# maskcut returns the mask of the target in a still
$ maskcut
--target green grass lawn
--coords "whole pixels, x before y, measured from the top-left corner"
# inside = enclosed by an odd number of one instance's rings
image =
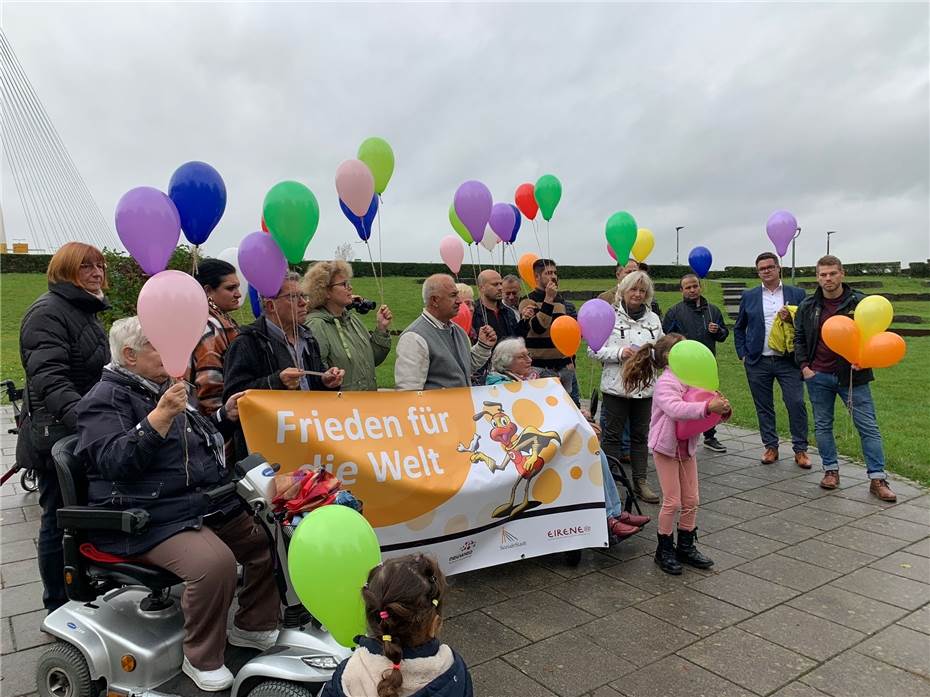
[[[930,337],[907,338],[908,352],[904,361],[895,367],[878,371],[873,391],[890,470],[930,486],[930,451],[923,439],[930,412],[930,381],[927,368],[930,363]],[[21,384],[23,375],[18,352],[19,325],[23,312],[46,288],[45,277],[35,274],[2,274],[0,278],[0,375]],[[737,360],[731,339],[719,346],[718,354],[721,388],[734,406],[733,424],[752,429],[758,428],[743,369]],[[414,320],[421,310],[421,287],[414,278],[390,277],[384,279],[385,295],[395,315],[394,328],[401,329]],[[836,432],[839,449],[845,455],[861,460],[862,454],[857,435],[844,408],[838,403]],[[599,381],[600,366],[579,352],[578,375],[583,395],[587,397]],[[867,280],[881,280],[885,292],[930,292],[919,279],[874,277]],[[564,290],[605,289],[613,285],[613,280],[567,279],[561,284]],[[895,302],[896,313],[921,315],[930,324],[930,301]],[[379,385],[386,387],[393,386],[393,352],[377,371]],[[355,291],[369,298],[379,299],[374,279],[358,277],[355,281]],[[716,281],[706,282],[705,294],[711,302],[722,305],[722,290]],[[787,414],[776,393],[776,409],[780,434],[787,435]],[[664,310],[681,299],[677,292],[661,292],[656,295],[660,305]],[[243,323],[251,322],[251,314],[243,307],[236,316]],[[373,327],[373,313],[362,318]],[[745,281],[748,287],[755,283],[756,279],[731,279]],[[813,444],[813,421],[811,417],[811,440]]]

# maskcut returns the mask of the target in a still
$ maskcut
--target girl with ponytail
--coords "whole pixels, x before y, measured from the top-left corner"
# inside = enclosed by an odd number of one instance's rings
[[[358,647],[350,658],[341,664],[321,693],[321,697],[416,697],[423,695],[434,697],[473,697],[471,678],[463,659],[449,647],[437,639],[442,623],[442,609],[447,582],[436,561],[428,556],[418,554],[388,560],[371,571],[362,592],[369,635],[356,637]]]

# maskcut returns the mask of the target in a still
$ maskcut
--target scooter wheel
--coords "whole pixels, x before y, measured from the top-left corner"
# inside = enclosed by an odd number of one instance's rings
[[[273,680],[260,683],[248,693],[248,697],[312,697],[316,693],[303,684],[285,681]]]
[[[20,481],[20,485],[23,490],[27,492],[34,492],[38,489],[38,485],[35,470],[25,470],[21,476]]]
[[[42,697],[95,697],[100,691],[91,679],[87,664],[81,652],[73,645],[59,641],[48,649],[39,659],[37,663],[36,682],[38,694]]]

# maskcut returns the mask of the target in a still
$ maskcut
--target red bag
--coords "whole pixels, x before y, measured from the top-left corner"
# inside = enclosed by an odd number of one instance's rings
[[[340,488],[341,483],[338,478],[325,469],[321,468],[317,470],[300,470],[292,474],[279,475],[282,481],[276,481],[279,492],[271,502],[276,511],[286,510],[289,514],[293,514],[309,512],[321,506],[333,503]]]

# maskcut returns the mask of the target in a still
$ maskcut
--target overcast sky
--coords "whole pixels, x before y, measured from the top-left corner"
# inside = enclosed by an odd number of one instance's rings
[[[830,247],[846,261],[917,261],[930,257],[930,11],[927,4],[554,4],[412,5],[390,4],[50,4],[3,2],[2,27],[107,220],[122,192],[143,184],[165,189],[176,166],[194,158],[212,163],[226,180],[229,206],[206,247],[216,253],[258,227],[264,192],[280,179],[297,179],[310,186],[321,203],[321,222],[307,256],[329,258],[338,244],[358,238],[340,211],[334,185],[335,168],[369,135],[385,137],[396,152],[396,170],[384,197],[382,221],[384,260],[438,261],[438,240],[451,232],[446,213],[456,187],[466,179],[484,180],[497,200],[512,201],[516,186],[552,172],[563,182],[563,196],[551,224],[552,254],[563,263],[607,263],[603,224],[614,211],[627,210],[658,239],[651,263],[670,263],[675,255],[675,226],[682,225],[681,256],[700,243],[712,250],[715,266],[750,263],[757,252],[771,249],[763,224],[773,209],[787,208],[799,219],[798,263],[812,263],[825,249],[825,230],[837,230]],[[4,167],[3,207],[8,238],[25,237],[21,206]],[[515,252],[538,251],[531,227],[523,226]]]

